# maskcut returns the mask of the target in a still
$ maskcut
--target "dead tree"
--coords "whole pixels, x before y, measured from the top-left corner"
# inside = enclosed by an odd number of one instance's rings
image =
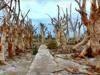
[[[79,22],[78,18],[78,16],[74,22],[73,23],[72,14],[72,4],[70,4],[70,12],[69,16],[70,14],[69,18],[69,22],[71,27],[72,33],[73,31],[74,36],[73,36],[75,40],[74,41],[76,40],[76,35],[77,31],[76,28],[77,30],[78,20]]]
[[[69,20],[68,19],[70,27],[73,33],[74,42],[75,40],[77,43],[80,38],[80,31],[82,24],[80,21],[78,15],[75,20],[73,20],[72,13],[72,5],[70,3],[70,13],[68,18]]]
[[[86,12],[86,0],[82,0],[82,4],[79,0],[75,0],[79,6],[79,9],[75,9],[80,13],[82,21],[86,27],[87,29],[87,33],[89,37],[89,39],[87,39],[87,45],[86,43],[87,47],[88,48],[86,48],[81,52],[80,56],[83,56],[87,54],[85,53],[90,54],[88,53],[87,53],[90,48],[91,48],[92,53],[91,53],[93,56],[100,55],[100,0],[91,0],[91,6],[89,18],[88,17],[87,13]]]
[[[83,22],[78,22],[78,29],[77,36],[77,40],[75,41],[79,42],[82,37],[81,34],[81,28],[83,24],[81,23]]]
[[[62,47],[65,51],[67,44],[67,39],[66,35],[64,31],[66,30],[68,26],[67,27],[68,19],[68,13],[64,14],[63,15],[62,17],[60,13],[60,9],[59,5],[57,5],[58,9],[58,14],[57,18],[51,18],[51,22],[54,27],[56,35],[56,41],[58,45],[58,46],[62,46]],[[68,32],[68,31],[67,30],[67,32]]]
[[[48,31],[47,35],[48,33],[47,39],[50,40],[52,39],[52,35],[50,31]]]
[[[44,44],[45,42],[45,32],[47,28],[46,27],[43,23],[40,23],[40,27],[41,37],[41,43]]]
[[[33,33],[33,29],[32,22],[30,20],[26,21],[25,18],[26,18],[28,13],[29,13],[29,11],[24,15],[26,16],[21,15],[23,16],[21,20],[19,17],[21,16],[20,12],[21,14],[20,4],[20,0],[11,0],[9,3],[11,4],[8,4],[3,0],[4,2],[7,6],[5,7],[3,12],[7,13],[4,15],[4,17],[3,24],[0,26],[1,28],[0,32],[2,33],[1,41],[2,41],[4,42],[1,42],[2,48],[1,47],[2,53],[1,52],[2,56],[0,56],[1,57],[3,58],[4,57],[4,53],[5,49],[4,50],[5,44],[6,43],[8,43],[8,50],[7,48],[8,53],[8,57],[13,58],[15,54],[20,53],[26,49],[26,47],[31,47],[32,45]],[[16,11],[17,9],[18,6],[18,12]],[[6,41],[7,40],[5,43],[4,39],[4,37]],[[13,6],[12,4],[13,2]]]
[[[5,21],[6,19],[5,17],[4,19],[3,24],[4,25],[0,26],[1,30],[0,31],[1,35],[0,40],[1,40],[0,45],[1,43],[1,47],[0,51],[1,49],[0,54],[0,63],[1,61],[4,65],[5,63],[5,50],[6,52],[5,47],[6,49],[5,45],[6,41],[5,43],[6,39],[7,35],[6,36],[7,30],[7,24],[6,26],[7,22]],[[8,6],[4,0],[0,1],[0,6],[1,4],[0,9],[1,10],[7,7]]]
[[[75,20],[73,23],[71,16],[69,20],[71,27],[72,32],[73,30],[74,36],[75,41],[77,37],[77,29],[78,23],[79,21],[77,16],[76,22]]]
[[[4,0],[0,0],[0,10],[5,9],[3,8],[7,7],[7,5]]]
[[[1,32],[0,35],[0,63],[5,65],[6,64],[5,59],[4,53],[5,51],[5,34]]]

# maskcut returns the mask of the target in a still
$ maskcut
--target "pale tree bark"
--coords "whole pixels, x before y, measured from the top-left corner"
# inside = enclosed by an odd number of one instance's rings
[[[41,42],[42,44],[45,43],[45,32],[46,28],[44,24],[42,23],[40,23],[40,28],[41,38]]]
[[[14,44],[11,37],[10,39],[9,37],[8,44],[8,56],[9,58],[13,58],[15,54],[14,48]]]
[[[61,40],[60,38],[63,50],[66,50],[67,42],[66,37],[64,33],[63,29],[61,29]]]
[[[97,0],[98,8],[100,8],[100,0]]]
[[[78,23],[78,27],[77,38],[77,42],[80,41],[81,37],[81,28],[83,24],[80,22]]]
[[[26,47],[31,47],[32,45],[33,33],[32,35],[33,30],[32,23],[30,20],[30,19],[26,21],[25,19],[27,16],[29,12],[29,10],[25,15],[25,16],[22,15],[20,11],[21,11],[20,8],[20,0],[12,0],[5,2],[5,0],[1,0],[0,2],[1,6],[0,4],[0,10],[5,9],[3,12],[4,12],[4,21],[3,19],[4,23],[1,27],[2,27],[2,35],[0,44],[1,48],[0,46],[0,53],[1,51],[0,56],[0,60],[5,60],[4,56],[5,46],[6,42],[8,45],[8,50],[7,48],[8,53],[8,57],[13,58],[13,56],[15,55],[15,51],[17,54],[17,50],[19,51],[18,54],[22,52],[21,51],[26,49]],[[8,41],[5,42],[5,40],[7,40],[6,36],[7,38],[8,36]],[[22,17],[20,20],[19,16]]]
[[[15,54],[14,47],[14,43],[13,42],[14,38],[13,35],[14,37],[13,33],[12,35],[13,29],[12,27],[8,27],[9,29],[8,28],[8,33],[6,31],[6,37],[8,35],[8,42],[7,40],[8,46],[8,50],[7,48],[8,52],[8,56],[9,58],[13,58]],[[7,29],[6,28],[6,30],[7,30]]]
[[[0,40],[0,63],[5,65],[6,64],[7,64],[5,60],[5,55],[4,57],[5,54],[5,50],[6,52],[5,47],[5,35],[6,37],[5,33],[2,32]]]
[[[74,46],[74,47],[72,48],[77,50],[77,48],[81,46],[86,44],[89,40],[90,38],[88,34],[87,33],[84,37],[84,39],[79,43]]]
[[[62,45],[61,44],[60,41],[61,31],[59,30],[57,31],[56,32],[56,41],[58,46]]]
[[[87,29],[87,33],[88,32],[90,37],[89,42],[90,40],[90,46],[92,50],[92,55],[95,56],[100,54],[100,8],[98,7],[99,5],[97,7],[97,5],[96,1],[98,0],[92,0],[91,1],[91,6],[89,19],[87,16],[86,9],[86,0],[83,0],[82,5],[81,7],[81,3],[77,0],[75,1],[78,3],[80,10],[77,10],[80,14],[83,22]],[[85,55],[85,54],[87,50],[83,50],[81,54],[82,56]],[[98,1],[98,5],[99,4],[99,0]]]
[[[62,17],[60,13],[60,9],[59,5],[57,5],[58,9],[58,11],[57,18],[51,18],[52,25],[53,25],[55,30],[54,30],[56,34],[56,39],[57,45],[62,47],[64,51],[65,49],[66,51],[67,42],[67,38],[64,31],[67,29],[68,25],[68,17],[67,8],[66,10],[66,14],[64,13]]]
[[[63,29],[60,28],[57,32],[56,35],[56,39],[58,46],[62,46],[62,47],[65,51],[66,47],[66,44],[67,46],[66,41],[67,41],[64,33]]]

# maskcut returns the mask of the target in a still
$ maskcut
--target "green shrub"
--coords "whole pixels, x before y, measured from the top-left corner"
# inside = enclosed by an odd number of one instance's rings
[[[32,54],[35,55],[37,54],[38,50],[39,49],[35,46],[33,46],[32,50]]]
[[[50,40],[47,45],[48,48],[51,49],[56,49],[57,47],[57,42],[54,40]]]

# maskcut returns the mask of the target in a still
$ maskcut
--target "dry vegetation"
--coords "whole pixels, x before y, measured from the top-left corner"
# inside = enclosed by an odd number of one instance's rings
[[[52,33],[48,31],[48,27],[45,24],[41,23],[40,24],[40,32],[38,35],[36,32],[39,28],[35,28],[33,24],[32,23],[31,19],[28,18],[28,14],[30,11],[31,10],[27,11],[25,15],[23,15],[20,6],[20,0],[10,0],[8,3],[4,1],[6,0],[1,0],[0,3],[0,11],[5,14],[0,18],[1,19],[0,26],[0,64],[7,64],[6,60],[8,59],[7,56],[10,59],[16,59],[13,57],[20,56],[23,54],[29,53],[32,54],[36,54],[38,49],[41,44],[46,44],[51,51],[55,54],[71,54],[71,58],[72,58],[76,61],[84,59],[88,56],[88,57],[92,57],[95,58],[100,61],[100,57],[99,59],[100,53],[100,13],[100,0],[91,0],[91,5],[90,14],[91,15],[87,15],[86,8],[86,0],[81,0],[83,1],[77,0],[75,0],[79,7],[80,8],[75,10],[78,11],[81,17],[81,21],[77,16],[76,20],[73,21],[71,8],[71,4],[70,7],[70,13],[68,13],[68,9],[66,7],[66,12],[63,12],[63,14],[61,17],[61,10],[59,5],[57,5],[58,10],[57,13],[57,18],[49,16],[50,17],[52,26],[54,27],[55,37],[54,37],[50,34]],[[90,71],[99,72],[100,74],[100,65],[99,63],[99,67],[95,65],[95,66],[90,65],[89,63],[85,65],[89,65],[91,68],[87,69]],[[86,27],[87,32],[85,32],[82,36],[81,33],[81,29],[82,27]],[[70,37],[70,33],[72,30],[73,36],[74,37]],[[47,31],[48,33],[48,34],[46,33]],[[47,37],[45,36],[48,35]],[[87,17],[89,16],[89,18]]]

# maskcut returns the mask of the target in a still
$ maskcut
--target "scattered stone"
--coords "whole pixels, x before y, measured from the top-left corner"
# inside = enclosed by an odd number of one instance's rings
[[[5,72],[2,70],[0,70],[0,75],[5,75]]]
[[[65,60],[60,58],[56,58],[55,61],[57,62],[60,69],[64,69],[65,68],[66,69],[67,68],[75,70],[76,68],[77,72],[86,72],[86,69],[85,71],[86,66],[81,65],[72,61],[68,60]]]
[[[88,61],[88,65],[93,66],[99,68],[100,68],[100,58],[93,58],[86,60]]]

